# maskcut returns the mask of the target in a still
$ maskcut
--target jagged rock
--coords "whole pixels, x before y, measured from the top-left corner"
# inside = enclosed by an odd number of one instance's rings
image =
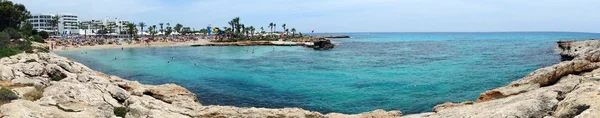
[[[326,115],[327,117],[332,118],[394,118],[402,116],[402,112],[398,111],[391,111],[387,112],[384,110],[379,109],[377,110],[354,115],[350,115],[335,113],[331,113]]]
[[[76,111],[98,111],[98,114],[103,114],[103,116],[111,116],[112,112],[105,109],[111,109],[113,108],[105,99],[101,90],[100,90],[90,83],[79,83],[61,82],[57,82],[52,85],[46,88],[42,98],[38,101],[42,105],[53,106],[51,105],[59,106],[66,109],[70,109]]]
[[[182,113],[186,113],[190,109],[186,109],[178,107],[177,107],[154,98],[146,95],[140,97],[136,96],[131,96],[125,103],[126,106],[128,106],[129,110],[126,117],[130,117],[139,118],[143,117],[148,118],[189,118],[190,116],[182,114]]]
[[[153,86],[149,87],[148,91],[143,94],[145,94],[166,102],[169,103],[183,103],[198,102],[196,95],[184,88],[180,86],[173,84],[164,84],[166,85]]]
[[[113,85],[108,85],[106,88],[106,89],[110,94],[112,97],[119,101],[123,101],[127,100],[130,96],[128,92],[123,89]]]
[[[589,61],[583,60],[574,60],[572,61],[568,61],[557,64],[552,66],[539,69],[533,72],[527,76],[519,80],[512,82],[510,85],[494,89],[481,94],[477,101],[478,102],[488,101],[490,100],[502,98],[518,94],[537,89],[541,87],[548,86],[553,84],[560,79],[560,78],[569,74],[581,73],[582,72],[591,71],[600,67],[600,63],[593,63]]]
[[[558,106],[554,112],[554,116],[558,118],[571,118],[576,116],[580,116],[582,118],[596,118],[600,117],[600,94],[596,89],[600,86],[600,82],[596,81],[591,82],[582,83],[574,90],[566,95],[566,97],[560,102]]]
[[[324,118],[327,117],[317,112],[313,112],[297,108],[270,109],[264,108],[242,108],[227,106],[205,106],[199,113],[201,118],[227,118],[231,117],[236,118],[247,117],[254,118],[263,117],[267,118],[271,117],[276,118]]]
[[[40,105],[36,102],[25,100],[14,100],[10,103],[0,106],[0,112],[2,112],[2,117],[5,118],[66,118],[99,117],[116,117],[113,115],[111,115],[101,114],[103,112],[98,110],[78,111],[71,111],[68,109],[62,108],[59,106],[46,106]]]
[[[581,82],[582,76],[566,76],[554,85],[537,89],[517,95],[504,98],[484,102],[474,103],[471,105],[466,104],[458,106],[454,105],[443,109],[440,109],[433,113],[427,113],[420,115],[408,115],[407,118],[414,117],[450,118],[471,117],[480,118],[478,117],[495,118],[518,117],[538,117],[549,116],[553,111],[553,109],[559,102],[564,95],[572,90]]]
[[[23,63],[15,64],[16,68],[21,69],[17,71],[20,71],[24,73],[30,76],[39,76],[43,74],[44,70],[44,66],[42,64],[35,62],[31,62],[29,63]]]

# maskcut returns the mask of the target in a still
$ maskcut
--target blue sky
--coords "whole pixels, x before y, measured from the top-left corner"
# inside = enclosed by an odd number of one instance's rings
[[[255,26],[258,30],[262,25],[266,30],[269,23],[274,21],[278,26],[278,30],[282,29],[280,25],[286,23],[289,28],[295,27],[298,31],[307,32],[314,30],[318,32],[482,32],[505,31],[561,31],[584,32],[600,32],[600,0],[12,0],[16,2],[25,4],[32,13],[72,13],[77,15],[82,19],[99,19],[108,16],[126,19],[136,22],[144,22],[148,24],[157,24],[161,22],[174,24],[178,23],[198,29],[205,27],[210,24],[214,26],[227,26],[227,21],[239,15],[243,24]]]

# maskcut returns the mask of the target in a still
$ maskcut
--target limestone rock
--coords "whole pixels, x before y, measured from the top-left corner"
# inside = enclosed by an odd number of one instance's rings
[[[489,101],[490,100],[507,97],[513,95],[515,95],[529,91],[542,87],[552,85],[562,77],[571,74],[583,72],[587,71],[591,71],[600,67],[600,63],[594,63],[584,60],[575,60],[571,61],[567,61],[552,66],[539,69],[533,72],[527,76],[519,80],[512,82],[510,85],[494,89],[481,94],[481,95],[477,100],[477,102]]]
[[[7,65],[0,65],[0,80],[10,80],[14,78],[14,75],[11,67]],[[6,58],[1,58],[4,59]]]
[[[15,88],[10,89],[21,98],[23,98],[23,95],[30,92],[35,91],[36,91],[36,88],[34,87],[18,87],[16,88]]]
[[[360,114],[350,115],[334,113],[327,114],[326,116],[330,118],[396,118],[402,116],[402,112],[398,111],[391,111],[387,112],[384,110],[379,109],[374,111],[362,113]]]
[[[196,95],[184,88],[180,86],[173,84],[164,84],[166,85],[152,86],[148,88],[150,89],[146,92],[144,94],[148,95],[168,103],[183,103],[198,102]]]
[[[44,70],[44,66],[42,64],[35,62],[31,62],[29,63],[20,63],[15,66],[21,70],[18,70],[24,73],[30,76],[39,76],[43,74]]]
[[[600,94],[596,89],[600,86],[600,82],[593,82],[583,83],[576,88],[573,92],[568,93],[564,99],[560,103],[554,112],[554,116],[558,118],[569,118],[577,116],[584,118],[600,117]]]

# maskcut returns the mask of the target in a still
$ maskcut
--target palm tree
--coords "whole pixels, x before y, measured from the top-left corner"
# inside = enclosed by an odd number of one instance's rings
[[[255,29],[253,26],[249,26],[251,27],[248,27],[250,31],[251,35],[251,37],[253,37]]]
[[[264,28],[262,27],[260,27],[261,31],[261,33],[264,32]]]
[[[159,23],[160,27],[160,31],[159,29],[160,32],[164,32],[163,26],[164,24],[163,23]]]
[[[148,28],[149,29],[149,33],[150,33],[153,39],[154,39],[155,34],[157,33],[156,28],[157,28],[156,25],[154,25]]]
[[[126,25],[128,27],[128,31],[130,35],[131,39],[132,41],[134,37],[134,31],[136,27],[136,25],[132,23],[130,23]]]
[[[236,28],[237,30],[233,32],[239,33],[240,31],[240,18],[238,17],[234,17],[236,18],[233,18],[231,22],[233,23],[232,27],[231,28],[235,30]]]
[[[294,28],[292,28],[291,31],[293,33],[292,37],[296,37],[295,36],[296,29]]]
[[[79,25],[78,25],[80,29],[83,29],[84,31],[84,37],[87,37],[87,30],[89,27],[88,26],[83,24],[84,23],[79,23]]]
[[[144,30],[143,30],[146,25],[144,22],[140,22],[138,26],[140,26],[141,30],[141,37],[143,40],[143,34]]]
[[[286,27],[286,24],[283,24],[282,26],[284,31],[286,31],[286,34],[287,36],[287,32],[286,29],[287,31]]]
[[[275,23],[274,25],[273,23],[274,32],[276,32],[276,28],[277,28]]]
[[[271,22],[268,27],[271,29],[271,34],[272,36],[273,32],[274,23]]]
[[[49,25],[50,23],[53,29],[54,27],[54,32],[56,36],[58,34],[56,30],[59,28],[57,27],[60,22],[59,19],[58,15],[54,17],[52,17],[52,19],[48,21]]]
[[[109,24],[108,25],[108,29],[109,33],[113,33],[114,31],[113,32],[115,25],[116,24],[111,23]]]
[[[289,29],[285,29],[286,37],[288,36]]]
[[[178,33],[180,33],[181,29],[182,29],[183,25],[182,25],[178,23],[178,24],[175,25],[174,30]]]

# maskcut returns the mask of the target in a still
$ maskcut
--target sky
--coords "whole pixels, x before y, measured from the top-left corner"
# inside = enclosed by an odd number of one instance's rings
[[[108,17],[114,17],[135,22],[144,22],[148,24],[169,23],[173,25],[179,23],[199,30],[209,25],[221,27],[228,26],[227,22],[236,17],[240,17],[242,23],[248,26],[253,26],[258,30],[263,27],[268,31],[268,24],[272,22],[277,24],[277,30],[281,31],[281,25],[286,24],[288,29],[295,28],[300,32],[308,32],[312,30],[322,33],[345,32],[501,32],[524,31],[550,31],[591,32],[600,33],[600,0],[11,0],[15,2],[24,4],[32,13],[71,13],[79,16],[80,20],[101,19]]]

